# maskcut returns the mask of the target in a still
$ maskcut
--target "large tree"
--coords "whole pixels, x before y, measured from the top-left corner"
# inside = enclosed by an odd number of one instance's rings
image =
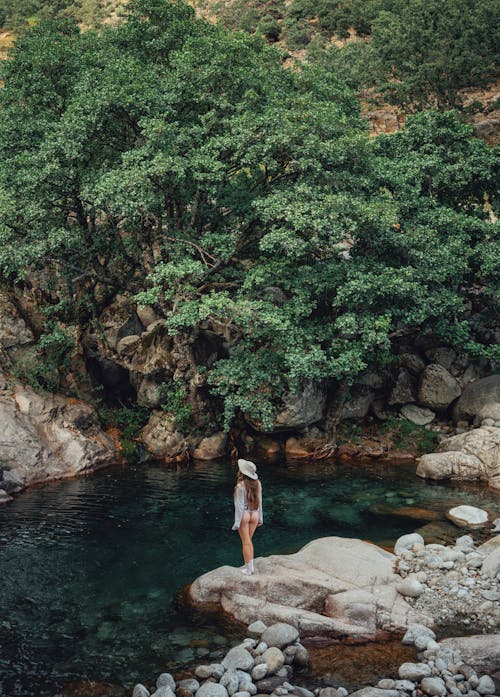
[[[452,337],[469,351],[488,352],[473,339],[473,328],[467,324],[465,287],[479,283],[484,289],[484,321],[491,322],[490,279],[494,267],[490,225],[482,208],[484,194],[492,195],[493,154],[451,115],[430,114],[409,124],[405,132],[376,142],[368,136],[355,97],[330,74],[317,68],[283,69],[279,55],[259,41],[220,30],[194,18],[188,5],[160,0],[134,0],[125,24],[100,34],[80,33],[70,23],[43,24],[25,33],[4,68],[5,88],[1,95],[0,153],[4,166],[0,174],[0,268],[9,284],[36,284],[50,315],[86,326],[118,292],[135,293],[140,303],[153,303],[168,322],[179,364],[177,375],[195,403],[201,383],[222,399],[226,426],[239,409],[270,426],[279,398],[309,380],[344,386],[367,368],[390,362],[395,336],[420,330]],[[211,329],[224,337],[226,352],[204,374],[190,349],[201,329]]]

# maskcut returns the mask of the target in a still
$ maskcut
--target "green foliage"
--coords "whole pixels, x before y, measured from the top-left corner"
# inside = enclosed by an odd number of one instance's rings
[[[161,410],[175,418],[176,424],[180,431],[186,433],[190,431],[192,426],[193,409],[189,401],[186,389],[183,384],[179,384],[174,381],[170,383],[165,383],[160,387]]]
[[[154,304],[167,323],[170,334],[191,343],[206,329],[223,336],[226,354],[207,369],[205,390],[223,403],[226,428],[239,410],[269,427],[286,393],[310,381],[353,383],[361,371],[389,364],[395,339],[420,332],[450,341],[460,350],[492,359],[494,349],[484,337],[495,325],[498,247],[483,198],[494,203],[498,158],[452,113],[428,112],[409,119],[404,131],[376,139],[369,138],[354,94],[321,64],[284,70],[280,54],[259,39],[227,32],[195,19],[193,9],[179,2],[132,0],[126,22],[111,30],[81,33],[69,20],[40,24],[24,33],[2,70],[5,87],[0,94],[0,271],[6,281],[34,285],[50,307],[51,316],[84,324],[93,320],[118,291],[134,294],[140,303]],[[191,418],[190,394],[182,383],[170,386],[163,405],[186,428]],[[472,316],[481,318],[482,332],[475,332]]]
[[[105,428],[112,427],[118,428],[124,439],[128,441],[132,441],[138,437],[140,432],[148,421],[150,415],[150,411],[147,407],[131,406],[116,408],[109,407],[101,401],[98,407],[98,412],[101,423]]]
[[[88,27],[94,27],[99,25],[110,11],[108,0],[0,0],[0,28],[22,30],[26,25],[45,20],[66,17],[71,18],[84,24]]]
[[[389,417],[380,429],[382,433],[390,434],[393,440],[393,447],[403,450],[407,449],[414,450],[419,454],[423,454],[433,452],[437,445],[439,434],[424,427],[413,423],[407,419],[394,417]]]
[[[71,359],[75,344],[74,338],[70,328],[63,327],[54,321],[47,322],[46,331],[41,335],[35,347],[26,352],[14,363],[13,374],[19,379],[26,382],[34,389],[55,392],[60,388],[61,379],[70,367]]]

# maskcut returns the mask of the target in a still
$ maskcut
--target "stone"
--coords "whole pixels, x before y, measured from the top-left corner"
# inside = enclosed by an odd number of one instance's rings
[[[435,418],[435,412],[424,407],[420,407],[414,404],[405,404],[400,411],[401,416],[415,424],[420,425],[426,425],[432,422]]]
[[[416,533],[409,533],[398,538],[394,546],[394,553],[399,556],[401,555],[404,550],[411,549],[414,544],[424,544],[424,538],[420,534]]]
[[[487,675],[480,676],[480,678],[478,683],[476,687],[476,691],[481,695],[491,695],[495,694],[495,684],[491,677]]]
[[[247,691],[239,691],[235,693],[233,697],[251,697],[251,693]]]
[[[0,395],[0,460],[3,472],[2,487],[9,496],[32,484],[89,473],[114,464],[120,460],[118,448],[112,438],[101,430],[96,413],[92,406],[76,399],[57,394],[38,394],[29,387],[16,384],[12,392]]]
[[[473,538],[469,535],[464,535],[456,539],[455,544],[458,549],[464,553],[470,552],[470,551],[474,550],[474,542]]]
[[[326,388],[321,384],[308,380],[306,380],[298,393],[288,392],[283,399],[281,407],[278,412],[273,425],[270,431],[265,430],[261,423],[257,422],[246,415],[247,421],[259,432],[274,432],[293,429],[302,430],[321,420],[326,403]]]
[[[407,692],[412,692],[415,688],[415,684],[413,681],[407,680],[396,680],[395,683],[394,688],[398,690],[398,691]]]
[[[426,351],[425,354],[430,363],[434,364],[438,364],[442,366],[449,371],[452,367],[457,357],[456,352],[452,348],[442,347],[436,347],[438,348],[433,348]]]
[[[491,402],[481,407],[481,408],[474,418],[474,423],[476,426],[485,425],[493,425],[500,420],[500,402]],[[484,424],[484,420],[489,420],[493,423],[488,424]]]
[[[116,347],[117,353],[121,356],[126,357],[132,357],[139,347],[141,343],[140,336],[136,335],[129,335],[131,336],[126,336],[119,340]]]
[[[268,647],[266,643],[261,641],[258,644],[255,648],[255,652],[257,655],[261,655],[266,651]]]
[[[299,637],[299,633],[296,627],[286,623],[280,622],[268,627],[262,634],[261,639],[270,647],[276,647],[280,649],[285,647],[295,642]]]
[[[266,624],[259,620],[257,620],[249,625],[247,630],[249,634],[253,636],[260,637],[267,628]]]
[[[489,553],[484,560],[482,565],[481,572],[482,575],[493,579],[497,577],[500,572],[500,546]]]
[[[475,528],[484,526],[488,521],[488,513],[485,511],[476,507],[465,505],[461,505],[451,509],[446,513],[446,517],[460,527],[468,527]]]
[[[380,689],[394,689],[395,687],[395,680],[391,679],[382,679],[377,683],[376,687]]]
[[[403,637],[402,642],[405,645],[414,645],[417,639],[421,637],[425,637],[429,639],[435,640],[436,636],[432,629],[424,625],[418,624],[411,624]]]
[[[136,684],[134,688],[132,693],[132,697],[150,697],[150,693],[149,691],[144,685],[140,684]]]
[[[430,624],[433,620],[428,613],[413,609],[396,591],[394,584],[402,579],[394,572],[395,556],[371,543],[341,537],[329,537],[312,541],[295,554],[284,556],[274,555],[256,560],[257,574],[244,579],[239,569],[227,566],[211,571],[195,580],[188,590],[188,598],[196,608],[218,608],[245,625],[257,615],[270,625],[277,622],[290,625],[282,638],[280,631],[270,626],[262,635],[262,640],[270,646],[274,643],[282,647],[298,638],[297,626],[306,635],[376,638],[391,632],[403,632],[411,623]]]
[[[350,697],[400,697],[398,690],[390,690],[382,689],[374,687],[365,687],[352,693],[351,693]]]
[[[331,687],[321,688],[318,694],[318,697],[340,697],[339,695],[339,691],[335,688]]]
[[[178,430],[175,419],[170,415],[162,411],[154,411],[146,425],[141,432],[140,439],[152,455],[158,459],[173,460],[178,459],[187,454],[189,450],[189,442],[186,438],[183,433]]]
[[[211,666],[207,665],[198,665],[195,669],[195,676],[203,680],[210,678],[213,674],[213,670]]]
[[[21,347],[34,343],[34,337],[33,333],[19,313],[10,294],[3,290],[0,290],[0,349],[6,350]]]
[[[443,697],[447,694],[447,690],[446,686],[444,682],[441,678],[437,677],[424,677],[420,684],[420,689],[426,694],[432,697]]]
[[[277,687],[281,686],[283,681],[281,677],[275,676],[269,676],[257,682],[256,686],[259,693],[264,693],[269,694],[273,692]]]
[[[162,685],[158,687],[157,687],[156,691],[153,693],[151,697],[175,697],[175,695],[171,688],[167,685]]]
[[[417,579],[411,578],[406,578],[400,583],[396,585],[396,589],[402,596],[406,597],[417,598],[424,593],[424,587]]]
[[[148,326],[159,319],[157,314],[154,309],[150,306],[146,305],[147,306],[138,306],[136,312],[137,310],[137,315],[143,327],[147,329]]]
[[[436,479],[481,480],[485,481],[493,488],[500,489],[500,459],[498,455],[500,448],[500,428],[490,426],[475,429],[443,439],[439,445],[436,453],[424,455],[418,460],[417,475],[425,478]]]
[[[428,365],[421,374],[418,392],[418,398],[420,403],[424,406],[437,410],[442,410],[447,408],[461,393],[461,389],[457,380],[443,366],[436,363]]]
[[[170,673],[162,673],[158,678],[156,684],[157,687],[168,686],[174,692],[176,688],[176,683],[173,677]]]
[[[419,681],[422,679],[431,675],[431,669],[427,664],[423,663],[419,663],[405,662],[399,668],[398,673],[400,678],[406,680],[414,680]]]
[[[218,683],[207,681],[198,689],[196,693],[196,697],[228,697],[228,693],[225,687]]]
[[[254,681],[258,681],[264,678],[267,674],[268,668],[266,663],[262,663],[255,665],[251,672],[251,676]]]
[[[267,673],[270,675],[275,674],[284,664],[284,656],[281,650],[275,646],[271,646],[262,655],[262,660],[266,663],[267,667]]]
[[[293,662],[296,667],[301,668],[306,668],[309,664],[309,654],[307,650],[303,645],[299,644],[295,652]]]
[[[230,696],[237,692],[239,690],[240,680],[235,670],[226,670],[226,671],[220,680],[220,684],[224,686]]]
[[[473,421],[475,417],[479,414],[482,408],[486,405],[500,402],[500,374],[496,374],[482,379],[476,380],[468,385],[464,390],[460,398],[454,407],[453,414],[455,421],[464,420]]]
[[[189,690],[193,694],[199,689],[200,685],[198,681],[192,678],[189,678],[178,681],[178,687]]]
[[[398,361],[400,365],[410,371],[413,375],[418,376],[424,369],[426,364],[420,356],[416,354],[412,353],[404,353],[398,356]]]
[[[207,460],[213,460],[224,456],[226,450],[227,440],[227,435],[221,432],[202,439],[198,445],[194,450],[192,454],[194,459]]]
[[[361,419],[365,418],[369,411],[372,402],[375,396],[375,392],[367,387],[368,386],[356,385],[351,391],[342,408],[341,415],[342,420],[353,419]]]
[[[254,664],[254,661],[252,656],[247,649],[238,646],[231,649],[230,650],[222,661],[222,664],[226,670],[234,670],[238,669],[246,671],[251,670]]]
[[[406,369],[401,368],[398,373],[395,383],[388,400],[389,405],[395,405],[411,403],[416,401],[416,387],[414,379]]]

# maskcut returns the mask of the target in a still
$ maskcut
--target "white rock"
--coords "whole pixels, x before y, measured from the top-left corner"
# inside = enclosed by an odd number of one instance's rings
[[[406,680],[416,680],[418,681],[425,677],[431,676],[431,669],[427,664],[423,663],[418,663],[404,662],[399,668],[398,673],[400,678]]]
[[[410,624],[402,640],[403,645],[410,645],[415,644],[417,637],[424,636],[435,640],[436,636],[434,632],[428,627],[424,625],[418,624]]]
[[[481,570],[481,574],[492,579],[497,577],[500,572],[500,546],[492,551],[488,554],[483,562]]]
[[[136,684],[133,690],[132,697],[150,697],[150,693],[145,686],[141,684]]]
[[[399,556],[404,550],[411,549],[414,544],[419,544],[423,545],[424,541],[423,537],[417,533],[411,533],[401,536],[396,542],[394,548],[394,553]]]
[[[176,683],[173,677],[170,673],[162,673],[158,678],[156,684],[157,687],[168,686],[174,692],[176,688]]]
[[[280,649],[296,641],[299,637],[299,633],[295,626],[282,622],[280,622],[272,625],[265,630],[260,638],[270,647],[276,647]]]
[[[469,527],[484,526],[488,521],[488,513],[481,509],[472,506],[462,505],[450,509],[446,514],[449,519],[456,524],[461,527],[465,526]]]
[[[226,670],[234,670],[239,669],[247,671],[253,667],[254,663],[253,657],[251,655],[246,649],[238,645],[230,650],[222,661],[222,664]]]
[[[402,596],[407,597],[416,598],[424,593],[424,587],[417,579],[413,578],[407,578],[400,583],[396,585],[396,589]]]
[[[263,622],[258,620],[248,626],[247,630],[249,634],[258,637],[260,637],[265,630],[267,629],[267,625]]]
[[[196,693],[196,697],[228,697],[228,693],[225,687],[217,683],[208,681],[204,683],[199,689]]]
[[[484,675],[480,678],[475,690],[481,695],[493,695],[495,692],[495,686],[494,682],[491,677],[487,675]]]
[[[438,677],[426,677],[421,680],[420,686],[421,690],[426,694],[432,697],[443,697],[446,695],[447,691],[444,681]]]

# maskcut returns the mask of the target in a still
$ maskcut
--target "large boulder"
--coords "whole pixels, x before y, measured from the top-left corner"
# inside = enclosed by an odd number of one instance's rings
[[[290,392],[285,395],[283,402],[276,416],[273,426],[268,432],[276,432],[295,429],[301,430],[317,422],[322,419],[326,401],[326,390],[322,385],[312,381],[306,381],[299,392],[294,393]],[[261,423],[257,422],[249,417],[246,417],[250,424],[259,432],[267,432]]]
[[[415,381],[409,371],[404,368],[400,368],[394,385],[389,397],[388,402],[389,405],[395,405],[399,404],[412,403],[416,401],[416,388]]]
[[[436,363],[428,365],[421,374],[418,393],[419,402],[423,405],[432,409],[442,410],[447,408],[461,393],[461,389],[457,380],[441,365]]]
[[[482,408],[488,404],[500,402],[500,374],[496,374],[470,383],[465,389],[454,407],[453,414],[456,421],[467,420],[472,421],[480,413]]]
[[[419,460],[417,471],[417,476],[432,479],[484,480],[493,488],[500,489],[500,428],[492,427],[482,427],[444,439],[439,445],[437,453],[423,455]]]
[[[29,388],[17,385],[12,392],[5,392],[0,395],[0,422],[2,426],[0,437],[0,487],[11,493],[18,491],[31,484],[78,475],[108,466],[119,460],[119,453],[113,440],[99,428],[95,413],[91,406],[73,398],[53,394],[39,395]]]
[[[428,615],[415,611],[396,590],[396,584],[402,579],[392,571],[397,557],[373,544],[355,539],[328,537],[313,541],[294,554],[284,556],[276,555],[257,559],[255,563],[256,573],[251,576],[243,576],[240,569],[224,566],[201,576],[190,586],[188,596],[195,606],[209,610],[217,607],[245,625],[258,617],[267,624],[285,622],[300,629],[301,636],[314,635],[366,638],[378,638],[389,632],[403,632],[411,623],[432,624],[432,618]]]
[[[168,414],[162,411],[154,411],[148,422],[141,432],[140,439],[144,444],[149,452],[157,459],[163,459],[167,461],[173,461],[182,459],[188,455],[190,444],[189,440],[177,427],[175,418]]]

